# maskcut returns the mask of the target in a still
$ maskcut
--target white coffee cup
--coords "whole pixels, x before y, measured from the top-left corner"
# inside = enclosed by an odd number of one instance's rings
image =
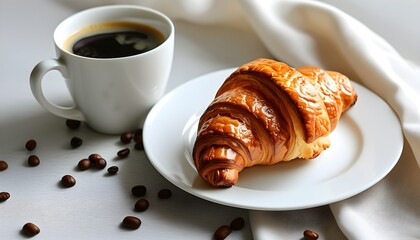
[[[57,26],[54,33],[54,41],[57,55],[57,59],[47,59],[42,61],[34,67],[30,77],[30,84],[34,96],[43,107],[52,113],[63,118],[83,121],[96,131],[108,134],[117,134],[141,128],[148,112],[155,103],[161,98],[165,91],[171,70],[174,47],[174,25],[168,17],[158,11],[140,6],[128,5],[112,5],[88,9],[75,14],[66,19]],[[73,53],[68,39],[83,28],[105,22],[121,22],[140,23],[155,28],[163,35],[164,41],[157,47],[146,52],[131,56],[112,58],[95,58],[79,56]],[[48,100],[42,92],[42,80],[45,74],[52,70],[58,70],[64,78],[74,103],[73,107],[60,106]]]

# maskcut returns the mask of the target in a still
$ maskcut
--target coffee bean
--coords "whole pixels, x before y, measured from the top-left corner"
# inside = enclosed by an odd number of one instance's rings
[[[141,220],[138,218],[134,216],[127,216],[123,219],[122,226],[129,229],[137,229],[139,228],[141,224]]]
[[[161,189],[158,193],[158,197],[161,199],[167,199],[171,197],[172,195],[172,191],[169,189]]]
[[[140,199],[136,201],[135,206],[135,210],[139,212],[142,212],[148,209],[149,205],[149,201],[146,199]]]
[[[33,237],[32,236],[38,235],[36,234],[40,233],[40,230],[38,226],[32,223],[29,222],[27,223],[23,226],[22,231],[25,235]]]
[[[8,167],[8,163],[6,161],[2,160],[0,160],[0,171],[3,171],[7,169]]]
[[[133,134],[130,132],[124,132],[126,133],[122,133],[120,136],[120,140],[123,144],[127,144],[131,142],[133,138]]]
[[[96,166],[96,162],[103,157],[99,154],[95,153],[91,154],[90,154],[88,158],[91,162],[91,166]]]
[[[124,158],[128,157],[129,153],[130,153],[130,149],[129,148],[125,148],[120,150],[117,152],[117,154],[120,158]]]
[[[238,218],[233,219],[230,224],[230,228],[233,230],[239,230],[243,228],[245,224],[244,218],[240,217],[236,217]]]
[[[25,145],[25,148],[29,151],[31,151],[35,149],[37,145],[37,142],[33,139],[31,139],[27,141]]]
[[[7,192],[0,192],[0,202],[3,202],[9,199],[10,198],[10,194]]]
[[[142,141],[142,129],[139,129],[135,131],[134,136],[134,141],[137,143]]]
[[[93,163],[95,163],[96,160],[102,158],[100,154],[94,153],[92,154],[90,154],[88,158],[89,158],[89,160]]]
[[[76,184],[76,180],[70,175],[66,175],[62,177],[61,182],[63,186],[67,188],[72,187]]]
[[[40,164],[40,160],[38,156],[34,155],[31,155],[29,156],[27,161],[29,166],[34,167],[39,165]]]
[[[134,146],[136,150],[140,150],[140,151],[144,150],[144,146],[142,141],[140,142],[136,142],[135,146]]]
[[[304,235],[304,239],[307,240],[317,240],[319,236],[317,233],[311,230],[305,230],[303,234]]]
[[[120,169],[116,166],[112,166],[107,169],[107,170],[109,174],[116,174],[118,171]]]
[[[73,137],[71,140],[70,144],[72,148],[77,148],[81,146],[83,142],[83,140],[82,139],[77,137]]]
[[[133,187],[132,187],[131,191],[133,195],[137,197],[141,197],[145,195],[147,190],[145,186],[141,185],[137,185]]]
[[[67,119],[66,122],[66,126],[71,129],[78,129],[80,127],[81,123],[81,122],[77,120]]]
[[[232,231],[230,227],[226,225],[224,225],[220,226],[215,232],[214,235],[214,239],[218,240],[222,240],[226,239],[226,238]]]
[[[100,159],[96,159],[95,162],[95,167],[98,169],[104,169],[106,167],[107,163],[107,161],[103,158],[98,158]]]
[[[78,164],[78,169],[82,171],[90,169],[92,164],[90,160],[86,158],[81,160],[80,160]]]

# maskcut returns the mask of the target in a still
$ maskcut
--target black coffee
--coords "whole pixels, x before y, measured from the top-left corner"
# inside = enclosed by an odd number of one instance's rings
[[[135,23],[111,22],[90,26],[86,29],[82,30],[78,36],[82,36],[72,45],[72,52],[77,55],[93,58],[114,58],[125,57],[143,53],[152,50],[161,44],[164,40],[163,35],[157,30],[149,26]]]

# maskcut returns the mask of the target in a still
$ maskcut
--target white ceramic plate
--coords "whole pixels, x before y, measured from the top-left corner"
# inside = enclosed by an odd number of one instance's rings
[[[256,166],[245,169],[239,174],[239,181],[235,186],[225,189],[217,189],[209,186],[200,178],[193,164],[191,154],[196,132],[199,117],[212,100],[217,90],[225,78],[235,69],[227,69],[208,74],[187,82],[173,90],[161,99],[150,112],[145,122],[143,133],[145,150],[149,159],[155,168],[167,179],[178,187],[198,197],[214,202],[235,207],[258,210],[288,210],[308,208],[327,204],[348,198],[367,189],[382,179],[394,166],[398,160],[402,151],[403,143],[403,136],[399,122],[395,114],[385,102],[372,92],[358,84],[353,83],[359,96],[357,104],[343,115],[338,126],[331,135],[331,147],[325,151],[318,157],[312,160],[296,160],[271,166]]]

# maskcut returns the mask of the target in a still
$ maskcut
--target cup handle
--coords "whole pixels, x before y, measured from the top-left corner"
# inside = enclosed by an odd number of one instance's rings
[[[57,105],[47,100],[42,90],[42,86],[41,82],[45,74],[50,71],[55,70],[59,71],[65,79],[68,75],[66,66],[57,59],[46,59],[37,64],[32,71],[30,77],[30,86],[33,94],[37,101],[46,109],[50,112],[58,116],[68,119],[78,120],[81,121],[85,121],[84,117],[80,110],[75,106],[69,107],[65,107]]]

